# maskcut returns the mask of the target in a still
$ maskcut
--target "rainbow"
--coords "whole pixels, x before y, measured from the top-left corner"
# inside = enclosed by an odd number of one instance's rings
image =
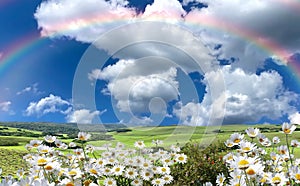
[[[289,60],[289,52],[282,47],[277,43],[262,36],[257,33],[245,29],[231,23],[225,22],[219,19],[213,17],[203,16],[200,17],[196,16],[190,16],[189,19],[184,22],[184,24],[190,24],[196,26],[206,27],[214,29],[223,31],[230,34],[236,35],[254,44],[261,49],[270,54],[270,56],[276,56],[284,63],[288,63],[288,67],[295,72],[300,75],[300,65],[297,65],[297,63]],[[9,71],[10,67],[17,64],[20,59],[24,58],[28,52],[36,50],[47,40],[43,37],[39,37],[35,34],[31,34],[25,36],[21,39],[7,47],[7,49],[3,52],[4,54],[0,58],[0,77],[3,77],[7,71]],[[57,34],[62,33],[66,31],[78,28],[87,27],[93,25],[118,24],[125,24],[134,20],[138,20],[138,17],[133,18],[131,13],[122,17],[116,17],[112,15],[98,15],[94,15],[76,22],[70,24],[70,22],[64,22],[59,24],[55,26],[55,32],[51,32],[47,33],[42,32],[42,36],[45,35],[52,37]],[[300,9],[300,3],[295,0],[281,0],[281,1],[294,9]],[[159,15],[152,15],[151,21],[157,21],[161,22],[166,18]],[[177,22],[178,20],[171,17],[169,21]]]

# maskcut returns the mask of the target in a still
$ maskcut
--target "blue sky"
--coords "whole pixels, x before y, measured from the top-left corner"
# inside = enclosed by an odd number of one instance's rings
[[[27,1],[4,0],[0,4],[0,121],[21,121],[99,123],[124,123],[130,125],[160,125],[177,124],[196,125],[241,123],[245,124],[264,123],[298,122],[300,117],[299,111],[300,77],[300,27],[298,23],[300,16],[300,4],[297,0],[281,1],[267,1],[252,0],[245,3],[241,0],[232,2],[224,0],[172,0],[168,1],[162,0],[91,0],[87,1],[75,0],[31,0]]]

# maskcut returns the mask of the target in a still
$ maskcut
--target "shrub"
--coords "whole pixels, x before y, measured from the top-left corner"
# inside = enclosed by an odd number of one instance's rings
[[[175,185],[201,185],[207,182],[210,182],[214,184],[218,174],[223,173],[228,175],[228,171],[226,166],[222,159],[224,153],[224,149],[227,147],[222,143],[216,143],[211,145],[206,148],[201,147],[199,144],[190,142],[183,147],[182,152],[186,154],[189,157],[187,163],[183,165],[180,164],[173,167],[172,170],[175,182],[174,181]]]

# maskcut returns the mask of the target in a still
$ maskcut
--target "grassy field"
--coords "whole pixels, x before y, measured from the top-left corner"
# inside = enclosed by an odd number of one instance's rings
[[[183,146],[186,143],[190,141],[202,144],[203,146],[218,142],[223,142],[230,137],[233,132],[244,133],[249,126],[245,125],[225,125],[219,127],[215,126],[205,127],[192,127],[176,126],[154,127],[142,127],[130,128],[130,130],[126,132],[108,132],[107,134],[112,136],[113,140],[100,140],[88,142],[95,146],[101,146],[108,143],[116,144],[117,142],[121,142],[129,147],[133,147],[134,142],[138,140],[143,140],[147,146],[152,146],[151,141],[157,139],[165,141],[162,146],[166,147],[177,143]],[[10,173],[15,172],[19,168],[26,167],[21,157],[27,152],[24,147],[29,141],[36,138],[10,135],[11,136],[0,136],[0,151],[1,155],[0,166],[3,170],[3,175],[12,174]],[[281,126],[271,125],[251,125],[251,127],[257,127],[270,139],[277,135],[281,140],[280,145],[285,145],[285,134],[278,132],[281,131]],[[24,132],[27,134],[36,134],[41,135],[40,131],[22,129],[22,130],[10,127],[6,127],[2,130],[0,126],[0,132],[7,132],[3,134],[18,134]],[[290,139],[296,139],[300,142],[300,131],[295,131],[290,137]],[[300,150],[295,148],[295,153],[296,157],[300,157]],[[68,143],[72,141],[72,139],[63,139],[62,142]],[[42,136],[37,138],[42,139]]]

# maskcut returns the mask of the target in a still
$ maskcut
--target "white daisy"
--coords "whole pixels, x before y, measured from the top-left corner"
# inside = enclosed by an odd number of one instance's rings
[[[252,127],[245,130],[245,131],[250,138],[254,138],[258,136],[257,135],[261,132],[260,131],[258,128],[254,128]]]
[[[105,186],[116,186],[117,184],[116,180],[115,180],[112,178],[109,177],[105,179],[103,183],[104,183]]]
[[[290,124],[289,124],[285,122],[284,124],[283,122],[282,128],[282,132],[286,134],[292,134],[295,129],[296,129],[296,125]]]

